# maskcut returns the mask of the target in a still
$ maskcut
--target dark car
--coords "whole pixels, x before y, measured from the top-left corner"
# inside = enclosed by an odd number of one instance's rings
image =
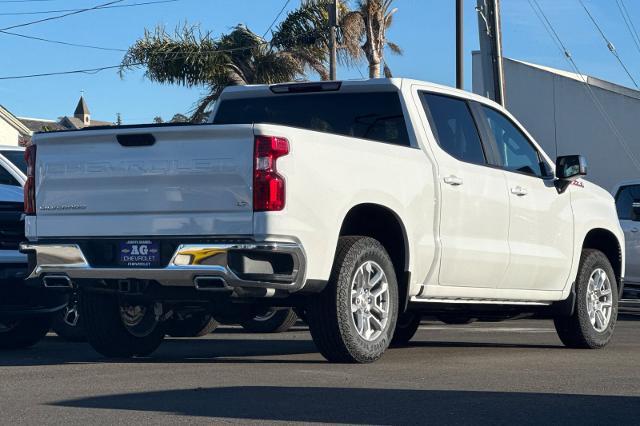
[[[14,349],[32,346],[40,340],[49,330],[54,316],[66,306],[68,295],[64,292],[58,292],[43,288],[40,283],[29,283],[24,280],[27,270],[27,257],[18,251],[18,244],[24,240],[23,201],[22,189],[25,179],[22,158],[22,149],[15,147],[0,147],[0,349]]]

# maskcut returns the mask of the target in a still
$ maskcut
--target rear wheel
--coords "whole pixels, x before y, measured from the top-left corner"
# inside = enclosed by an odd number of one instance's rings
[[[242,321],[241,325],[246,331],[254,333],[278,333],[287,331],[297,322],[298,316],[292,308],[283,309],[271,308],[261,314],[255,316],[248,320]]]
[[[314,342],[324,357],[331,362],[354,362],[363,363],[372,362],[380,358],[390,343],[395,329],[398,310],[398,288],[395,272],[389,256],[384,248],[377,240],[367,237],[340,237],[332,271],[327,287],[319,294],[312,297],[307,309],[307,319]]]
[[[166,334],[172,337],[201,337],[209,334],[216,329],[219,324],[210,314],[202,313],[190,313],[172,319],[165,325]]]
[[[47,333],[51,327],[52,319],[51,315],[45,315],[43,316],[37,316],[29,317],[13,320],[0,320],[0,349],[19,349],[31,347],[40,341]]]
[[[607,257],[601,251],[590,249],[583,249],[576,281],[576,299],[573,315],[555,318],[554,322],[559,337],[566,346],[573,348],[585,348],[590,349],[601,348],[607,345],[613,334],[618,312],[618,288],[615,274]]]
[[[84,292],[80,300],[81,313],[84,323],[88,341],[95,350],[106,357],[121,358],[126,358],[134,356],[146,356],[156,350],[161,343],[165,334],[164,325],[159,320],[162,313],[162,305],[158,303],[134,304],[125,302],[119,303],[117,296]]]
[[[392,346],[402,346],[407,345],[412,338],[413,338],[419,327],[421,322],[421,314],[414,312],[405,312],[398,317],[394,334],[391,343]]]

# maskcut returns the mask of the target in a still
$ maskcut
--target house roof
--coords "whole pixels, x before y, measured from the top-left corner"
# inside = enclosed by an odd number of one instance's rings
[[[82,115],[89,115],[90,113],[86,102],[85,101],[83,96],[81,96],[78,103],[74,113],[75,116]]]
[[[65,130],[65,127],[61,125],[57,122],[52,120],[48,120],[33,118],[20,118],[20,120],[24,126],[26,126],[31,132],[35,132],[57,130]]]
[[[89,125],[87,125],[80,119],[76,117],[65,116],[60,119],[59,122],[62,128],[57,130],[77,129],[81,129],[89,127],[102,126],[109,126],[114,125],[114,123],[105,121],[95,120],[91,120]]]
[[[22,134],[27,135],[31,135],[31,131],[27,126],[23,124],[19,118],[14,115],[8,110],[1,105],[0,106],[0,118],[7,122],[7,123],[13,127]]]

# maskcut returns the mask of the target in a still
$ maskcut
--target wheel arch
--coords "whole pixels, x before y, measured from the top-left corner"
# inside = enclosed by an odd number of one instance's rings
[[[609,230],[602,228],[594,228],[588,231],[583,241],[582,249],[586,249],[587,248],[599,250],[607,257],[613,268],[619,288],[619,290],[622,290],[620,283],[622,278],[623,269],[622,258],[622,245],[616,236]]]
[[[379,241],[385,248],[391,258],[399,285],[399,298],[401,313],[405,310],[408,303],[407,295],[409,290],[410,277],[409,266],[410,253],[407,232],[403,221],[395,211],[385,206],[374,203],[363,203],[353,206],[346,214],[341,225],[339,236],[358,235],[371,237]]]

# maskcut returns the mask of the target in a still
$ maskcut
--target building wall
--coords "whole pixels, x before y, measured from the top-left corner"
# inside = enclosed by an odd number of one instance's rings
[[[0,145],[6,145],[17,146],[18,144],[19,132],[12,126],[4,120],[0,118]]]
[[[507,107],[529,131],[552,159],[559,155],[582,154],[588,159],[588,179],[611,191],[621,181],[640,178],[640,92],[635,91],[598,80],[590,78],[590,87],[616,126],[631,154],[627,153],[624,144],[618,139],[592,99],[583,83],[560,72],[556,73],[519,62],[506,59],[504,63],[505,69],[505,86]],[[473,56],[473,92],[482,93],[482,72],[478,55]]]

